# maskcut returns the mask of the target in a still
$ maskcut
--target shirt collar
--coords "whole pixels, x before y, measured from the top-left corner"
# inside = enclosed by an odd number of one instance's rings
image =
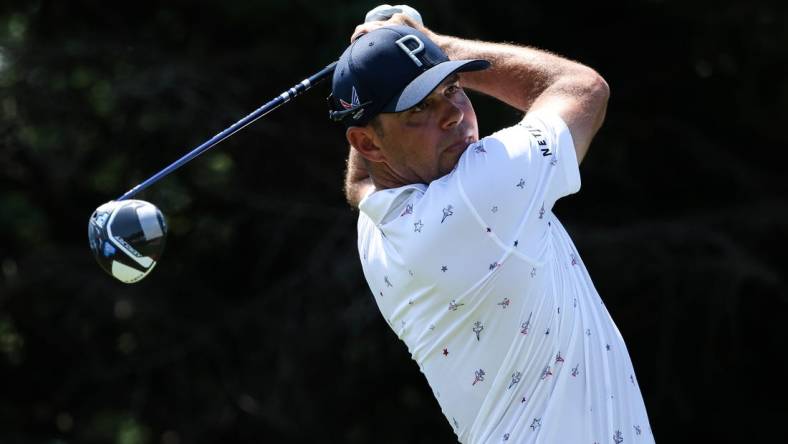
[[[367,195],[359,204],[359,210],[365,214],[377,225],[387,222],[386,216],[400,207],[409,197],[413,192],[426,192],[427,186],[423,184],[410,184],[398,188],[394,188],[379,190]]]

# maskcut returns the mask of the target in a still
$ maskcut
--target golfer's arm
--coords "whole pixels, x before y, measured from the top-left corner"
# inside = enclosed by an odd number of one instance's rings
[[[608,86],[604,79],[593,69],[542,50],[505,44],[474,41],[431,33],[430,37],[453,59],[485,59],[491,62],[491,68],[481,71],[461,74],[461,83],[466,87],[494,97],[526,113],[539,110],[551,111],[561,116],[569,128],[577,151],[578,162],[582,160],[594,136],[604,120],[609,92]]]
[[[360,154],[351,146],[349,149],[345,179],[344,189],[346,200],[353,208],[357,208],[360,202],[364,197],[368,193],[374,188],[371,178]]]

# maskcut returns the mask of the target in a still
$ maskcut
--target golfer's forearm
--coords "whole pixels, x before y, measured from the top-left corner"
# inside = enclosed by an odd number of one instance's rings
[[[463,86],[491,96],[523,111],[527,111],[538,97],[543,94],[553,94],[574,95],[583,94],[599,77],[595,71],[583,65],[541,50],[513,45],[467,40],[449,36],[434,34],[430,36],[452,59],[484,59],[491,62],[491,68],[482,71],[463,73],[461,77]]]

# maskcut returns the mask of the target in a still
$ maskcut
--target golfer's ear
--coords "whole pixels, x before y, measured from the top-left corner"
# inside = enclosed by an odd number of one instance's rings
[[[372,162],[383,162],[385,157],[378,144],[377,136],[372,128],[368,127],[358,127],[354,126],[347,129],[346,134],[347,141],[366,159]]]

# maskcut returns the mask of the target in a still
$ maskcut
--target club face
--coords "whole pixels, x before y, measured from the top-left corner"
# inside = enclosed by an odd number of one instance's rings
[[[110,201],[98,208],[89,219],[88,228],[89,245],[99,265],[109,274],[124,283],[138,282],[150,273],[163,253],[166,238],[167,226],[163,214],[151,203],[139,200]]]

